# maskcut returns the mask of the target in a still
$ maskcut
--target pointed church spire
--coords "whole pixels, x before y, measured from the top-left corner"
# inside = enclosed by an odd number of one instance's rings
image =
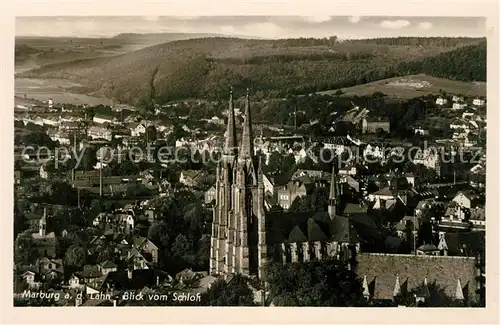
[[[426,298],[430,296],[430,294],[428,286],[428,281],[426,276],[424,279],[424,297],[426,297]]]
[[[396,277],[395,288],[394,286],[393,297],[399,296],[397,295],[401,294],[401,288],[399,279],[399,275],[397,275]]]
[[[253,146],[252,127],[251,117],[250,110],[249,89],[247,88],[246,98],[245,103],[245,107],[244,118],[242,135],[241,148],[240,157],[243,159],[251,158],[254,154]]]
[[[367,279],[366,275],[364,275],[363,284],[362,283],[363,291],[363,296],[367,299],[368,299],[370,295]]]
[[[461,283],[460,278],[457,279],[457,284],[455,298],[458,300],[464,300],[464,295]]]
[[[39,233],[40,237],[45,237],[46,233],[47,221],[47,210],[45,206],[44,209],[44,213],[42,217],[39,222]]]
[[[225,154],[229,155],[233,155],[236,153],[237,147],[236,135],[235,118],[233,98],[233,90],[231,85],[230,92],[228,114],[226,140],[224,151]]]
[[[337,183],[336,176],[335,163],[333,163],[332,168],[331,180],[329,198],[328,211],[330,218],[334,218],[336,214],[337,196]]]
[[[335,163],[333,163],[332,170],[331,179],[329,199],[332,200],[336,200],[337,196],[337,185],[336,176]]]

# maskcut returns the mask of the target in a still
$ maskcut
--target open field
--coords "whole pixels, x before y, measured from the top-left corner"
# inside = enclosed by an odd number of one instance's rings
[[[139,50],[146,47],[173,41],[195,38],[208,37],[213,37],[218,35],[193,33],[159,33],[157,34],[120,34],[114,37],[104,38],[40,37],[29,37],[19,36],[15,38],[16,57],[16,66],[20,66],[20,69],[70,61],[108,56],[114,56]]]
[[[467,82],[457,81],[433,77],[422,74],[401,77],[397,77],[385,79],[342,89],[345,94],[341,95],[347,97],[356,95],[358,96],[371,95],[375,92],[381,92],[392,98],[412,98],[430,94],[439,94],[440,90],[450,93],[454,93],[473,96],[486,96],[486,83],[482,82]],[[338,90],[319,91],[318,94],[327,94],[332,95]]]
[[[83,104],[90,105],[97,105],[101,104],[106,105],[112,105],[112,100],[74,92],[73,93],[72,88],[81,87],[78,83],[60,79],[41,79],[15,78],[15,96],[23,98],[26,93],[26,97],[40,101],[46,101],[51,97],[55,103],[65,103],[79,105]]]

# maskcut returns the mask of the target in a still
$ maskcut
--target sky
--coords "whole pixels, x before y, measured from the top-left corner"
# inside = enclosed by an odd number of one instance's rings
[[[481,37],[486,36],[485,18],[477,17],[402,17],[358,16],[326,16],[192,16],[188,17],[170,16],[133,16],[129,17],[117,16],[64,16],[16,17],[16,36],[48,36],[57,37],[61,36],[80,37],[111,37],[120,33],[164,33],[169,32],[192,33],[207,33],[222,34],[230,36],[241,36],[265,38],[326,37],[335,35],[342,39],[409,36],[450,36]]]

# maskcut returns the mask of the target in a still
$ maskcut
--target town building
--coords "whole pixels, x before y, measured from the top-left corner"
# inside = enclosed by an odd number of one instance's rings
[[[362,133],[375,133],[381,130],[387,133],[391,132],[390,131],[390,122],[387,118],[382,118],[364,117],[362,120]]]
[[[89,137],[93,139],[104,139],[108,141],[111,141],[112,137],[112,133],[109,129],[102,127],[97,126],[93,126],[89,128],[87,132]]]
[[[359,249],[359,237],[351,220],[337,214],[337,192],[336,172],[332,172],[328,207],[328,211],[300,213],[272,212],[266,210],[262,166],[262,161],[257,160],[253,150],[251,114],[248,89],[245,104],[243,129],[239,147],[237,144],[232,90],[230,94],[226,139],[222,160],[217,167],[215,188],[216,192],[211,239],[210,266],[209,272],[213,275],[245,274],[260,277],[264,276],[264,266],[269,259],[287,263],[315,260],[329,257],[346,256],[354,249]]]
[[[446,105],[448,101],[446,100],[448,99],[440,97],[438,98],[437,98],[435,103],[437,104],[435,105],[439,105],[441,106]]]

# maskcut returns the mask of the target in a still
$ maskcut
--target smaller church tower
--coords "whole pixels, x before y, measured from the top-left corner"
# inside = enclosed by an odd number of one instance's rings
[[[40,237],[45,237],[46,235],[47,221],[47,217],[46,208],[44,208],[44,213],[42,217],[39,222],[39,233]]]
[[[329,197],[328,204],[328,212],[330,219],[332,219],[336,216],[337,196],[337,183],[336,176],[335,161],[332,166],[331,180]]]

